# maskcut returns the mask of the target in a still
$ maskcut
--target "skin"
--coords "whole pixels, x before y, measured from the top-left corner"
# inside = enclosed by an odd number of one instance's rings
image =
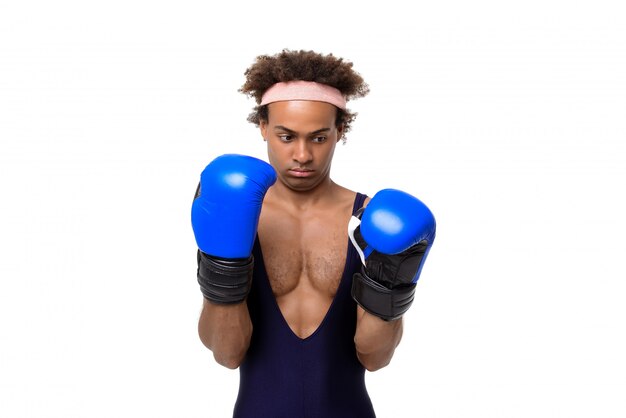
[[[300,338],[307,338],[319,327],[335,296],[343,271],[348,244],[347,227],[356,193],[333,182],[329,176],[336,144],[341,138],[344,129],[335,125],[336,108],[328,103],[309,101],[285,101],[269,104],[269,119],[260,123],[261,134],[267,144],[269,162],[277,171],[277,182],[268,191],[264,199],[258,229],[258,234],[271,287],[282,314],[294,334]],[[217,305],[205,300],[199,323],[199,334],[202,341],[213,353],[217,362],[229,368],[237,368],[243,360],[250,343],[252,326],[246,303],[234,305]],[[367,370],[374,371],[388,365],[402,336],[402,319],[386,322],[366,312],[357,306],[357,324],[354,338],[358,359]]]

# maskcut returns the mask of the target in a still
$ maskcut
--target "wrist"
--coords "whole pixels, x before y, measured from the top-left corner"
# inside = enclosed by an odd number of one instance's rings
[[[386,287],[369,276],[363,268],[361,273],[356,273],[353,278],[352,289],[352,297],[365,311],[386,321],[392,321],[400,318],[409,308],[413,302],[416,285],[414,283],[390,288]]]
[[[198,263],[197,278],[202,293],[205,298],[211,302],[219,304],[236,304],[244,301],[250,291],[253,271],[254,260],[252,254],[248,258],[240,259],[225,259],[209,255],[199,250],[198,253]]]

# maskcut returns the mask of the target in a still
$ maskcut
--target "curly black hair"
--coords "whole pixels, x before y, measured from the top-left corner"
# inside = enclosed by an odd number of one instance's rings
[[[325,55],[312,51],[301,50],[297,51],[285,49],[279,53],[271,56],[267,55],[261,55],[257,57],[255,62],[245,71],[246,81],[239,91],[256,100],[257,105],[248,117],[248,121],[258,126],[260,122],[268,120],[268,105],[259,106],[263,95],[274,83],[299,80],[317,82],[337,88],[348,100],[363,97],[369,93],[369,87],[360,75],[352,69],[353,64],[331,54]],[[344,134],[350,130],[350,125],[358,114],[337,108],[336,127],[343,125]]]

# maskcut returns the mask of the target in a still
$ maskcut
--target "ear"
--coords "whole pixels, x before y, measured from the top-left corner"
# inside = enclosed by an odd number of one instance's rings
[[[339,142],[343,136],[344,132],[344,125],[342,122],[337,128],[337,142]]]
[[[262,119],[259,123],[259,126],[262,137],[265,142],[267,139],[267,121],[263,120]]]

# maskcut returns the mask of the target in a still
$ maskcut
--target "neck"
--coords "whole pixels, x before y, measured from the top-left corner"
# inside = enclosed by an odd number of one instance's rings
[[[269,189],[267,194],[270,199],[276,199],[284,204],[300,210],[305,210],[333,199],[339,188],[339,186],[328,177],[311,189],[305,190],[298,190],[287,187],[285,184],[278,181],[274,186]]]

